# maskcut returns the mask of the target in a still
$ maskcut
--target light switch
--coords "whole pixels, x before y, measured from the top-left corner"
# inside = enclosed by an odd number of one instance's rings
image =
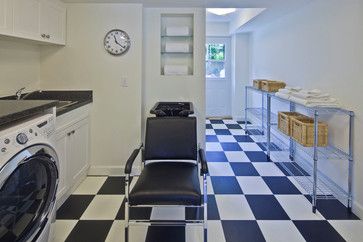
[[[128,81],[126,77],[122,77],[121,80],[121,86],[124,87],[128,87]]]

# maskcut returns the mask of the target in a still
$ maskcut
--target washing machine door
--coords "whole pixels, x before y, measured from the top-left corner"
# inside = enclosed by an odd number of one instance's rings
[[[0,170],[0,241],[31,241],[35,240],[40,231],[48,221],[48,216],[54,204],[58,180],[57,162],[57,157],[55,151],[50,147],[46,145],[34,145],[23,150],[16,155],[3,166]]]

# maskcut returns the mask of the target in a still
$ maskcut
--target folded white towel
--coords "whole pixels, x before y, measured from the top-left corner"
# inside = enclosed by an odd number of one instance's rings
[[[278,92],[277,92],[274,94],[278,97],[289,100],[290,96],[289,94]]]
[[[189,52],[190,50],[190,45],[187,43],[166,43],[165,46],[165,51],[168,52]]]
[[[186,65],[165,65],[164,68],[164,75],[188,75],[188,66]]]
[[[298,92],[302,90],[304,90],[300,87],[295,87],[287,86],[284,88],[290,91]]]
[[[303,89],[299,92],[307,94],[321,94],[321,91],[318,89],[313,89],[309,90]]]
[[[290,94],[292,92],[290,90],[286,89],[279,89],[279,91],[278,92],[286,94]]]
[[[319,106],[324,107],[337,107],[339,106],[336,99],[332,98],[331,98],[324,100],[312,100],[299,98],[294,96],[290,96],[289,99],[294,102],[310,107],[315,107]]]
[[[166,35],[171,36],[186,36],[190,35],[190,28],[186,26],[177,27],[175,26],[176,27],[170,26],[172,27],[167,27],[166,30]]]
[[[330,95],[326,93],[317,94],[313,94],[304,92],[292,92],[291,94],[297,97],[305,99],[313,98],[316,99],[325,99],[330,97]]]

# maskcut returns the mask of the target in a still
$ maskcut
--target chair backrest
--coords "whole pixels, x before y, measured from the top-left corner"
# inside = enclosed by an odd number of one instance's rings
[[[146,161],[155,160],[197,160],[197,136],[196,117],[153,117],[147,119],[145,142],[145,155],[144,157]]]

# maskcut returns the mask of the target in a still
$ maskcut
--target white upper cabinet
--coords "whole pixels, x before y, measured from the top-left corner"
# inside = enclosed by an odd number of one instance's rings
[[[33,39],[38,39],[40,36],[40,27],[39,23],[40,15],[40,0],[14,0],[14,5],[13,9],[14,17],[14,33],[20,37],[28,38]]]
[[[12,33],[13,29],[13,16],[12,5],[13,1],[11,0],[0,0],[0,33]]]
[[[51,42],[62,44],[65,44],[65,33],[66,13],[66,9],[58,4],[46,0],[42,0],[41,3],[40,19],[40,23],[41,37],[46,39]]]
[[[4,35],[39,41],[56,44],[65,45],[66,39],[65,33],[66,29],[66,8],[61,2],[46,0],[0,0],[0,35]]]

